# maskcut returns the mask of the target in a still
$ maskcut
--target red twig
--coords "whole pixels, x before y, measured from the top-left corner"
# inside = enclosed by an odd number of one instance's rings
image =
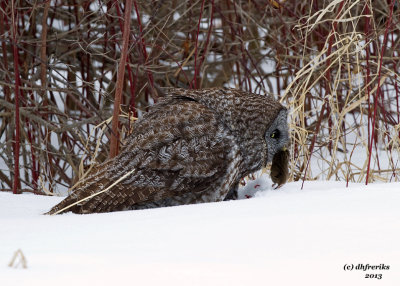
[[[376,125],[375,127],[377,111],[378,101],[381,96],[381,82],[380,84],[382,65],[383,61],[383,57],[385,53],[387,42],[388,32],[392,19],[393,11],[395,0],[392,0],[391,3],[389,16],[387,20],[385,32],[380,54],[378,73],[378,78],[377,89],[374,98],[374,109],[372,125],[372,133],[369,139],[370,140],[369,145],[369,150],[367,170],[366,180],[365,184],[367,185],[369,180],[370,166],[372,151],[372,146],[374,143],[376,127]]]
[[[198,88],[197,83],[198,69],[201,68],[197,66],[197,60],[198,42],[198,38],[200,31],[200,27],[202,16],[202,15],[204,8],[204,3],[205,1],[203,0],[202,3],[199,17],[197,29],[196,40],[195,44],[194,63],[194,72],[193,83],[194,89],[196,89]]]
[[[127,58],[127,65],[126,65],[128,73],[128,77],[130,84],[130,90],[131,94],[130,103],[130,111],[132,111],[134,117],[135,115],[136,117],[135,100],[135,92],[136,84],[137,74],[138,73],[134,74],[131,67],[129,63],[131,62],[129,55]],[[121,13],[119,9],[119,5],[117,1],[115,1],[115,5],[118,16],[120,28],[122,33],[123,33],[124,29],[121,19]]]
[[[12,35],[13,49],[14,62],[15,84],[15,132],[14,155],[14,172],[13,191],[14,195],[18,193],[20,183],[19,174],[20,176],[19,169],[20,133],[19,107],[20,99],[20,86],[19,63],[19,57],[17,45],[17,36],[16,38],[17,30],[18,12],[15,8],[16,1],[12,0],[12,32],[11,30]]]
[[[371,111],[370,90],[370,80],[371,82],[370,73],[370,46],[369,42],[370,28],[370,17],[371,13],[367,2],[365,5],[365,10],[364,14],[367,16],[365,22],[365,28],[364,28],[366,39],[366,43],[368,43],[366,46],[366,79],[367,93],[368,113],[368,118],[367,122],[368,122],[367,130],[368,134],[368,138],[370,138],[370,129],[371,129],[370,125],[371,119],[370,121],[371,115]],[[370,154],[373,150],[369,150]]]
[[[125,3],[124,24],[123,37],[122,50],[119,65],[118,64],[117,78],[115,95],[113,116],[112,121],[112,127],[113,135],[111,136],[110,151],[109,157],[111,158],[115,157],[118,153],[119,137],[119,132],[118,128],[119,124],[119,118],[120,107],[122,95],[123,82],[124,78],[127,55],[129,44],[130,24],[132,5],[132,0],[126,0]]]

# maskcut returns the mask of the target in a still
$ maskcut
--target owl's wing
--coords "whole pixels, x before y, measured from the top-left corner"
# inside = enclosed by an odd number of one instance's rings
[[[122,152],[116,157],[97,166],[77,187],[71,195],[50,210],[49,214],[53,214],[71,211],[78,213],[107,212],[131,207],[139,203],[158,201],[165,198],[184,196],[212,191],[211,189],[220,187],[235,158],[237,150],[232,151],[234,140],[227,129],[214,113],[195,101],[183,98],[175,99],[169,98],[160,103],[134,125],[135,130]],[[90,198],[84,199],[100,192],[101,193]],[[233,176],[227,176],[232,180]]]

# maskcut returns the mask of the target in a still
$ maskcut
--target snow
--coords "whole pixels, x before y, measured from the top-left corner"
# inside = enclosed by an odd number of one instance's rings
[[[145,210],[85,215],[66,214],[57,216],[46,216],[42,214],[63,198],[38,196],[30,194],[16,195],[0,192],[0,285],[163,285],[295,285],[380,285],[400,285],[400,183],[370,184],[351,184],[347,189],[344,182],[320,181],[306,182],[302,191],[300,182],[289,183],[277,190],[272,190],[270,181],[264,175],[241,189],[252,198],[234,201]],[[17,249],[21,249],[27,260],[27,269],[7,266]],[[346,264],[356,266],[361,264],[390,266],[384,270],[343,270]],[[382,278],[365,278],[365,274],[382,274]]]

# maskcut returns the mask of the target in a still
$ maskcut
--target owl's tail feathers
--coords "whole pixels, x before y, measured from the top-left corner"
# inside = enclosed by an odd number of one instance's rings
[[[75,191],[45,214],[53,215],[60,214],[71,211],[73,212],[82,214],[87,213],[110,211],[114,209],[105,208],[106,204],[100,202],[111,194],[113,188],[118,187],[117,185],[133,173],[136,169],[133,169],[116,180],[112,184],[106,185],[104,181],[105,178],[105,174],[96,173],[96,176],[90,176],[78,185]],[[112,207],[117,208],[116,201]],[[98,207],[99,205],[103,205],[103,207]]]
[[[74,194],[71,194],[71,195],[65,198],[65,199],[55,206],[49,211],[44,214],[48,215],[52,215],[65,213],[71,211],[75,213],[82,213],[82,207],[77,204],[74,204],[78,201],[78,197]]]

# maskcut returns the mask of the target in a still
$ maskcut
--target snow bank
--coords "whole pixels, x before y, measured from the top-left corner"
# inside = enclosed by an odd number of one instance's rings
[[[42,214],[63,198],[0,193],[0,285],[117,285],[294,285],[376,285],[400,285],[400,183],[373,184],[366,186],[353,183],[348,189],[342,182],[306,182],[303,191],[300,183],[290,183],[278,190],[271,190],[269,181],[262,177],[249,184],[242,190],[254,198],[227,202],[103,214],[46,216]],[[7,267],[16,249],[21,249],[27,260],[27,269]],[[389,269],[357,270],[358,264],[385,267],[389,265]],[[343,270],[353,265],[353,271]],[[372,274],[373,278],[365,278],[366,274]]]

